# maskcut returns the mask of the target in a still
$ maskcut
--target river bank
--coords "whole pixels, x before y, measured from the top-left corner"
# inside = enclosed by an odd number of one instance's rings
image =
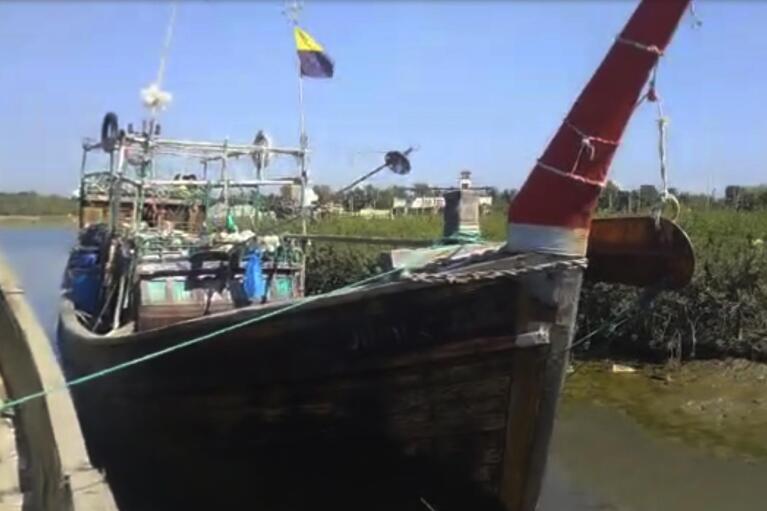
[[[649,431],[706,451],[717,457],[736,457],[752,460],[767,459],[767,430],[763,429],[767,421],[767,365],[742,359],[690,361],[680,365],[640,364],[614,367],[611,361],[576,362],[566,380],[564,407],[585,403],[619,409]]]
[[[61,226],[63,227],[76,224],[76,217],[73,215],[0,215],[0,227],[27,228],[31,228],[37,226],[47,227],[56,226]]]

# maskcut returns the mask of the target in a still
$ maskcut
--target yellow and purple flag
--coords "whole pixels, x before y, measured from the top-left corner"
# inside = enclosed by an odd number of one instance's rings
[[[295,40],[300,63],[300,71],[301,75],[315,78],[332,78],[334,69],[334,63],[324,51],[321,45],[316,42],[307,32],[296,26],[294,29]]]

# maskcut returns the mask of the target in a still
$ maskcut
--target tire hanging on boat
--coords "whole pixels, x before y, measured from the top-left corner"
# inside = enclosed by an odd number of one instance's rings
[[[120,135],[117,115],[113,112],[108,112],[103,118],[101,130],[101,145],[103,150],[107,153],[113,152]]]

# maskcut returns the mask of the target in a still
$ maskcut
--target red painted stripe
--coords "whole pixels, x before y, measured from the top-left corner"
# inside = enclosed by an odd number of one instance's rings
[[[582,139],[568,124],[572,125],[585,134],[605,140],[619,142],[650,73],[657,61],[659,55],[616,40],[590,81],[586,86],[540,159],[546,165],[565,172],[572,172],[592,181],[604,182],[607,178],[609,167],[617,146],[594,141],[594,159],[589,158],[588,151],[582,151]],[[588,228],[601,189],[597,186],[564,177],[536,165],[509,208],[509,222],[579,228]],[[642,0],[620,35],[624,39],[665,50],[690,0]]]

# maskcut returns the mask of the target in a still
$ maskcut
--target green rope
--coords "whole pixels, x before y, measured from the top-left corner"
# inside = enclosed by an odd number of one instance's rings
[[[2,403],[0,413],[30,401],[94,380],[104,377],[116,372],[151,360],[205,341],[235,330],[279,315],[326,296],[330,296],[384,277],[402,270],[398,268],[392,270],[374,275],[324,294],[303,298],[296,302],[279,309],[254,318],[247,319],[220,329],[179,343],[174,345],[109,367],[65,382],[63,385],[34,393]]]
[[[481,243],[483,239],[480,232],[472,232],[458,231],[449,236],[442,237],[439,243],[443,245],[460,244],[468,244]]]

